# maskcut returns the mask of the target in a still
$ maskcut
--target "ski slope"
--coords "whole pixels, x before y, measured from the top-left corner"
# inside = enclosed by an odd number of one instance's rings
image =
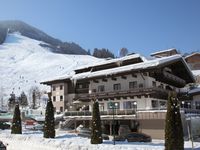
[[[41,47],[39,44],[44,42],[31,39],[24,36],[20,35],[20,33],[14,33],[12,34],[8,34],[6,40],[0,47],[0,98],[4,95],[4,99],[8,98],[12,90],[18,96],[22,91],[28,92],[32,86],[38,86],[42,90],[48,90],[48,87],[44,85],[40,85],[39,82],[49,79],[54,78],[61,76],[69,75],[76,68],[85,65],[97,62],[102,60],[86,55],[68,55],[52,53],[51,51],[46,48]]]

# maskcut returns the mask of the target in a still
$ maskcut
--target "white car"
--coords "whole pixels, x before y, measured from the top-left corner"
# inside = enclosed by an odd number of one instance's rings
[[[43,130],[44,125],[40,124],[35,124],[33,127],[34,130]]]

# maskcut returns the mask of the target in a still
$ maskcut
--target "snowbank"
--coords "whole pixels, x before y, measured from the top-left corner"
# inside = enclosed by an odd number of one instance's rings
[[[162,140],[155,140],[154,139],[152,143],[144,143],[130,142],[132,143],[124,142],[116,142],[116,146],[115,144],[114,146],[112,141],[104,141],[103,144],[95,145],[90,144],[90,140],[86,138],[79,137],[75,134],[58,131],[57,130],[57,135],[55,139],[47,139],[43,138],[43,136],[42,132],[37,131],[33,132],[29,131],[24,132],[22,135],[12,135],[10,134],[10,130],[4,130],[6,131],[1,131],[0,138],[3,142],[8,144],[8,150],[107,150],[111,149],[116,150],[163,150],[164,148],[164,141]],[[185,148],[187,148],[187,150],[190,150],[191,146],[191,142],[185,142]],[[195,150],[200,149],[200,143],[194,143]]]

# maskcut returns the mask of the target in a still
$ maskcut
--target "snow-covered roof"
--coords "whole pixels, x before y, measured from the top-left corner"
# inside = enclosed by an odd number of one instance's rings
[[[147,69],[154,68],[163,64],[169,62],[182,59],[186,66],[187,67],[188,67],[185,61],[183,60],[181,55],[173,55],[173,56],[158,58],[151,60],[147,60],[144,62],[134,64],[125,66],[123,66],[115,68],[107,69],[99,71],[91,72],[86,72],[78,74],[76,74],[71,78],[74,80],[84,79],[103,76],[108,76],[122,73],[130,71],[134,71]],[[192,74],[189,74],[193,77],[192,73],[190,72]],[[189,68],[188,69],[188,71],[190,71]]]
[[[65,76],[64,76],[54,79],[47,80],[40,83],[46,84],[58,81],[66,80],[70,80],[75,81],[85,79],[102,77],[103,76],[109,76],[116,75],[122,73],[133,71],[140,71],[146,69],[151,69],[160,66],[165,65],[163,64],[168,63],[180,60],[183,62],[192,80],[194,80],[194,77],[187,64],[181,55],[173,55],[173,56],[158,58],[156,58],[152,60],[146,60],[143,62],[138,63],[124,66],[120,66],[115,68],[106,69],[93,72],[91,71],[76,74],[72,74]],[[140,55],[135,55],[135,57],[138,57]],[[130,57],[133,58],[133,56]]]
[[[72,75],[67,75],[58,77],[52,78],[50,78],[44,81],[39,82],[42,84],[46,84],[54,82],[66,80],[70,80],[72,77]]]
[[[133,55],[128,55],[120,58],[110,59],[111,60],[101,59],[103,60],[95,63],[93,63],[89,65],[85,65],[77,68],[76,70],[87,68],[93,67],[96,66],[104,65],[114,63],[118,63],[123,62],[123,61],[132,59],[137,58],[141,58],[142,61],[146,61],[146,58],[142,56],[139,54],[131,54]]]
[[[194,75],[195,76],[200,76],[200,70],[192,70],[192,72]]]
[[[189,55],[185,56],[185,60],[186,59],[193,56],[198,54],[199,56],[200,54],[199,52],[194,52],[196,53],[193,53]]]
[[[190,94],[194,95],[200,93],[200,88],[198,87],[194,89],[193,89],[188,92],[188,94]]]
[[[177,50],[175,48],[171,48],[173,49],[170,49],[159,51],[152,53],[151,52],[151,56],[152,56],[163,53],[172,51],[176,51],[178,55],[178,53]]]

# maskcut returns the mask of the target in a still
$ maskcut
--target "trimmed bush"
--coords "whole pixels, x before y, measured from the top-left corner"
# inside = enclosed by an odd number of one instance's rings
[[[92,127],[91,136],[91,144],[101,144],[102,142],[102,136],[101,121],[99,109],[99,105],[98,101],[94,101],[93,105],[92,118],[92,125],[91,129]]]
[[[17,105],[19,104],[15,105],[15,107],[13,119],[11,130],[11,134],[22,134],[22,132],[21,119],[19,105]]]

